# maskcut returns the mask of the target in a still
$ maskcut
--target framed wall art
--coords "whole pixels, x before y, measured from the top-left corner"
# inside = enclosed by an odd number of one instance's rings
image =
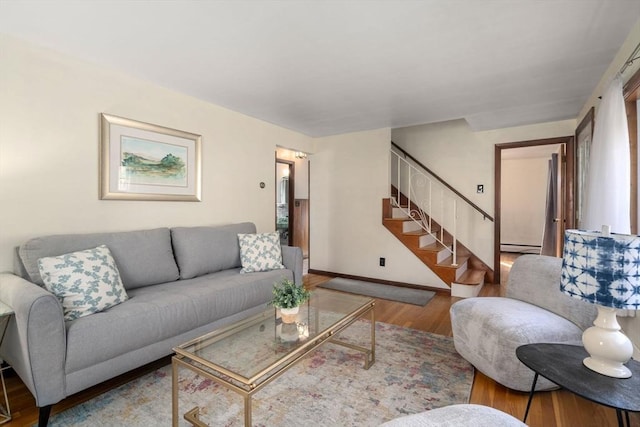
[[[186,132],[115,116],[102,113],[101,118],[100,157],[100,199],[111,200],[201,201],[201,136]]]

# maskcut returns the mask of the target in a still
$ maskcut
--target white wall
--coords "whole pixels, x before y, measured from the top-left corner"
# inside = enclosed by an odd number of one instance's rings
[[[311,152],[312,140],[308,137],[151,84],[107,69],[0,35],[0,226],[0,271],[12,270],[14,247],[33,237],[50,234],[92,232],[253,221],[260,231],[272,231],[275,223],[274,154],[277,143]],[[103,201],[98,199],[98,172],[99,116],[102,112],[195,133],[202,135],[202,202]],[[261,180],[267,184],[265,190],[258,187]]]
[[[396,129],[391,132],[392,140],[414,156],[487,213],[494,215],[494,152],[496,144],[572,135],[576,125],[575,120],[569,120],[479,132],[473,132],[464,119]],[[489,266],[493,266],[493,223],[484,219],[482,215],[476,214],[466,224],[462,224],[459,230],[459,240],[468,247]],[[484,184],[484,193],[480,194],[476,193],[476,184]]]
[[[447,287],[430,269],[423,264],[382,225],[382,199],[389,197],[389,165],[390,129],[381,129],[316,139],[314,154],[310,156],[311,189],[310,194],[310,263],[311,269],[434,287]],[[379,257],[386,257],[386,267],[379,267]]]
[[[549,158],[527,158],[523,159],[503,159],[501,170],[501,244],[523,245],[530,246],[541,246],[544,226],[547,188]]]

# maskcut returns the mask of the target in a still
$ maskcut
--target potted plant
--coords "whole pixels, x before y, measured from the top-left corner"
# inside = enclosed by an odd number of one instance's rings
[[[310,298],[311,293],[302,286],[298,286],[292,281],[288,279],[283,279],[282,281],[274,284],[273,293],[272,305],[280,310],[284,322],[288,322],[295,321],[295,316],[298,312],[298,308]]]

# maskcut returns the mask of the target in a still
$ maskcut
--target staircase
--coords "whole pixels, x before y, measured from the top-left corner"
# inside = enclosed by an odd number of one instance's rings
[[[479,210],[476,206],[459,194],[445,194],[445,190],[440,190],[438,200],[434,201],[434,181],[441,179],[399,147],[392,143],[391,157],[392,181],[390,197],[382,200],[382,224],[416,256],[450,287],[452,296],[463,297],[477,296],[486,280],[493,282],[493,270],[455,238],[457,225],[457,203],[468,203]],[[493,220],[488,214],[480,210],[485,219]],[[446,184],[448,193],[457,193]],[[435,221],[439,214],[440,222]],[[444,229],[439,222],[445,224]]]

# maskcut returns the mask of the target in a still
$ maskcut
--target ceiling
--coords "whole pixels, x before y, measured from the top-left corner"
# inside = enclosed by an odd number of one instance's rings
[[[154,0],[138,1],[0,0],[0,32],[77,57],[314,137],[387,127],[393,128],[465,118],[473,129],[481,130],[575,118],[640,16],[640,0],[454,0],[234,1]]]

